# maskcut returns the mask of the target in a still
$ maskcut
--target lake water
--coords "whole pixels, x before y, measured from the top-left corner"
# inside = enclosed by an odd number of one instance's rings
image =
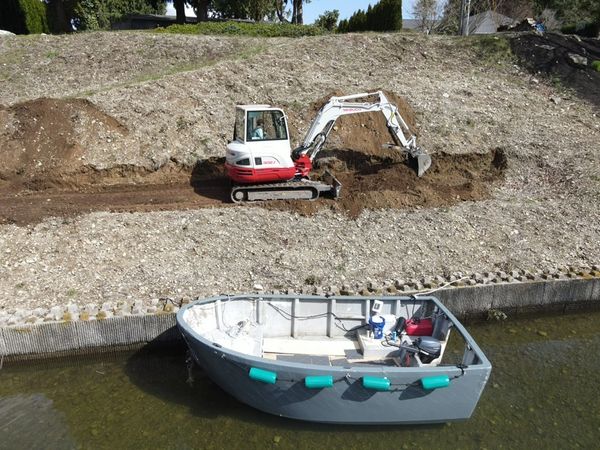
[[[500,323],[473,324],[467,327],[493,364],[492,376],[470,421],[428,426],[338,426],[304,423],[267,415],[237,402],[219,389],[196,369],[190,383],[183,347],[158,350],[147,347],[134,351],[26,362],[4,362],[0,374],[0,449],[38,448],[57,449],[67,448],[122,449],[133,448],[214,449],[288,449],[419,449],[448,448],[456,449],[577,448],[600,448],[600,312],[591,312],[548,317],[513,319]]]

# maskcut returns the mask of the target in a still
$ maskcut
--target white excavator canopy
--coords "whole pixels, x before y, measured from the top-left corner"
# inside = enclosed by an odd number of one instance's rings
[[[286,117],[284,113],[281,109],[272,107],[267,104],[258,104],[254,105],[236,105],[236,119],[234,133],[234,139],[241,142],[258,141],[289,140],[289,136]]]

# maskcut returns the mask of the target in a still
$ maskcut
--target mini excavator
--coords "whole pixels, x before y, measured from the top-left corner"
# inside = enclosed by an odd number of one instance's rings
[[[328,170],[321,181],[309,180],[315,158],[323,146],[337,119],[343,115],[373,112],[380,112],[384,115],[395,145],[387,144],[387,148],[396,149],[407,154],[409,164],[416,168],[417,176],[421,177],[431,165],[431,156],[416,145],[416,138],[410,131],[397,106],[390,102],[382,91],[344,96],[334,96],[319,110],[300,146],[292,151],[287,123],[287,117],[281,109],[261,104],[236,106],[236,116],[233,140],[227,145],[226,168],[229,177],[232,181],[231,200],[237,202],[283,199],[292,200],[297,199],[314,200],[323,194],[337,198],[340,194],[341,184]],[[375,101],[359,101],[370,99]]]

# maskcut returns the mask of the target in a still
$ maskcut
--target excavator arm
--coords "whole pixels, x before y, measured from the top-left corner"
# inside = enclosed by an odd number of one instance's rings
[[[407,153],[412,161],[416,162],[417,175],[421,177],[431,165],[431,156],[416,145],[416,138],[411,132],[395,105],[389,101],[382,91],[368,93],[362,93],[348,96],[332,97],[321,109],[313,121],[301,145],[291,153],[294,160],[302,159],[307,157],[312,162],[323,146],[337,119],[344,115],[371,112],[381,112],[385,116],[388,128],[396,144],[395,148]],[[379,101],[365,102],[360,102],[356,100],[376,97]]]

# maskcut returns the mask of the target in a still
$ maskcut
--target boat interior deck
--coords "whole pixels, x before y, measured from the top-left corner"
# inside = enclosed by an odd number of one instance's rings
[[[286,362],[335,366],[351,366],[355,365],[368,366],[399,366],[400,362],[394,355],[396,348],[392,347],[385,348],[385,353],[390,353],[390,356],[384,355],[371,358],[365,358],[358,339],[345,337],[325,338],[306,337],[302,338],[281,337],[277,338],[263,338],[263,358]]]
[[[389,358],[374,360],[364,360],[360,358],[363,356],[356,351],[349,351],[346,356],[322,356],[298,354],[265,354],[264,357],[268,359],[273,359],[278,361],[317,365],[323,365],[348,367],[360,364],[362,366],[392,366],[397,367],[398,365],[394,358]]]
[[[257,357],[284,362],[317,365],[340,366],[434,366],[440,364],[448,339],[452,323],[437,307],[433,301],[412,298],[406,299],[394,298],[379,300],[360,298],[329,299],[325,298],[301,298],[287,297],[262,299],[250,298],[218,299],[214,302],[196,306],[186,311],[186,319],[201,336],[219,346]],[[379,318],[378,339],[374,335],[374,325],[369,323],[375,316]],[[430,343],[418,348],[421,340],[416,336],[429,336]],[[404,322],[401,332],[395,329],[400,318]],[[426,345],[437,347],[427,354]]]

